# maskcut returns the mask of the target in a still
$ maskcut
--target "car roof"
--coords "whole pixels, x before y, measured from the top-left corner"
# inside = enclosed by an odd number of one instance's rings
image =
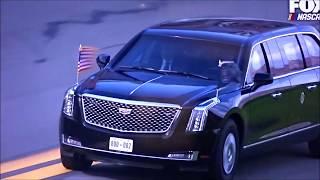
[[[312,26],[302,25],[298,25],[293,23],[261,19],[235,18],[194,18],[192,19],[184,19],[172,21],[167,22],[156,25],[147,30],[150,34],[150,32],[161,34],[191,37],[196,38],[218,40],[222,40],[237,43],[249,42],[253,43],[276,36],[284,34],[288,34],[301,31],[305,32],[309,32],[318,33]]]
[[[216,32],[234,34],[244,36],[251,36],[268,31],[270,31],[281,28],[285,28],[289,27],[294,26],[294,24],[285,22],[281,22],[268,20],[254,19],[244,19],[222,18],[194,18],[192,19],[183,19],[159,24],[156,28],[166,29],[189,30],[197,30],[211,32]]]

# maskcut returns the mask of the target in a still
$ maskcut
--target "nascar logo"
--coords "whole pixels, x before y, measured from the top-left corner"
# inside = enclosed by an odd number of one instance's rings
[[[289,16],[288,20],[295,21],[293,20],[302,21],[319,21],[320,19],[320,0],[289,0]]]

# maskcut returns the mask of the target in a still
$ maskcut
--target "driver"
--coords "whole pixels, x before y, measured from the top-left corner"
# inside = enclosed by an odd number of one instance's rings
[[[174,53],[172,51],[172,47],[171,49],[169,44],[168,46],[162,46],[160,50],[160,54],[162,62],[161,65],[160,70],[167,70],[171,71],[172,70],[174,57],[173,58]]]
[[[220,75],[221,81],[222,83],[227,84],[233,82],[237,83],[241,81],[241,72],[237,64],[235,63],[228,63],[221,65]]]

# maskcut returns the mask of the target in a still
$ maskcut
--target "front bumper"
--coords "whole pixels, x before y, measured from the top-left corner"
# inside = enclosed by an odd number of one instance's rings
[[[188,161],[176,159],[161,157],[157,157],[140,155],[132,154],[120,153],[116,153],[104,150],[95,149],[81,146],[69,145],[62,143],[60,149],[61,147],[61,153],[63,156],[72,157],[76,154],[79,155],[84,156],[88,159],[96,161],[100,161],[118,165],[123,165],[128,166],[148,168],[157,169],[163,169],[167,167],[167,166],[172,167],[176,167],[181,170],[192,171],[206,171],[208,162],[206,161]]]
[[[174,164],[182,167],[205,166],[210,158],[211,149],[214,145],[215,139],[214,133],[209,131],[192,134],[185,133],[185,129],[187,121],[179,121],[173,132],[162,134],[146,134],[124,133],[109,130],[88,124],[80,118],[82,116],[77,116],[77,119],[68,117],[62,114],[60,120],[60,134],[61,152],[66,156],[71,156],[75,153],[83,155],[92,160],[112,162],[117,161],[129,165],[143,163],[158,165]],[[129,153],[121,152],[110,150],[108,146],[110,137],[114,137],[132,139],[134,143],[133,148],[133,152]],[[169,154],[189,154],[184,158],[180,158],[170,157]],[[67,136],[81,143],[79,144],[70,143],[66,141]]]
[[[78,140],[75,144],[75,141],[73,137],[73,142],[68,142],[67,138],[69,138],[62,135],[62,139],[61,146],[66,149],[68,150],[69,148],[69,153],[71,153],[70,149],[77,150],[75,151],[86,152],[84,151],[91,152],[89,151],[96,153],[99,157],[99,154],[103,156],[110,156],[127,157],[132,158],[130,157],[137,158],[143,158],[148,159],[163,160],[182,161],[197,161],[199,152],[197,151],[189,151],[184,153],[189,156],[188,157],[182,158],[163,156],[154,156],[137,154],[121,152],[108,150],[91,148],[89,147],[82,146],[82,144],[78,144],[81,142],[79,141]],[[91,160],[100,160],[94,158]]]

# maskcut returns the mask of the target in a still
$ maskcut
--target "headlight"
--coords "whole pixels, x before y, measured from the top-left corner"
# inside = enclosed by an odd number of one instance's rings
[[[64,99],[64,105],[63,110],[64,114],[66,114],[68,116],[72,116],[73,114],[74,97],[75,92],[73,91],[75,91],[75,87],[70,88],[68,91],[67,91],[65,96]]]
[[[200,104],[193,109],[187,126],[186,131],[189,132],[196,132],[203,131],[206,123],[208,112],[209,109],[219,103],[220,103],[220,101],[217,97],[210,99]]]

